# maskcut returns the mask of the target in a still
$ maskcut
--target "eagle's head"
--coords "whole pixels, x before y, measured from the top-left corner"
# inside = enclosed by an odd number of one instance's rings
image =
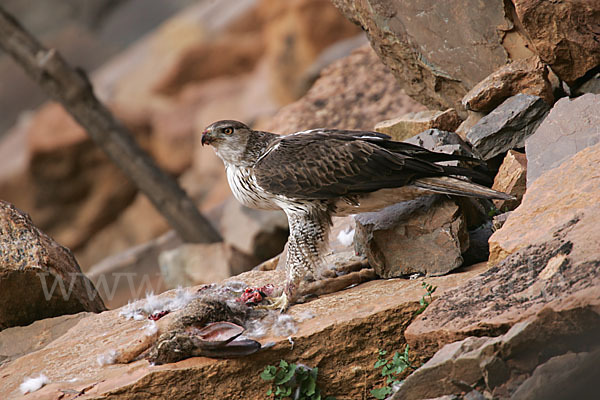
[[[241,122],[230,120],[222,120],[213,123],[206,128],[202,134],[201,141],[202,145],[208,144],[213,146],[218,156],[227,163],[241,166],[244,162],[243,157],[250,138],[253,134],[253,130]]]

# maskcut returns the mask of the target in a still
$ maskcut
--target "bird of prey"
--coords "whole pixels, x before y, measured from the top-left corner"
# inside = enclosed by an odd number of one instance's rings
[[[299,284],[308,272],[314,272],[323,255],[333,216],[341,216],[376,210],[401,201],[411,200],[421,196],[436,193],[492,199],[509,199],[513,197],[467,180],[460,177],[482,178],[482,174],[473,168],[443,165],[438,162],[460,160],[470,162],[482,162],[468,157],[432,152],[415,145],[390,140],[389,136],[377,132],[328,129],[313,129],[283,136],[272,133],[253,130],[241,122],[228,120],[212,123],[202,134],[201,143],[212,146],[225,165],[229,185],[236,199],[247,207],[261,209],[282,209],[287,216],[290,230],[286,266],[286,279],[283,294],[272,303],[270,307],[284,310],[294,301]]]

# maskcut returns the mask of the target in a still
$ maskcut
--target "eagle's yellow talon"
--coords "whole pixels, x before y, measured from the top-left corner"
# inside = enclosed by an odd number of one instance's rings
[[[271,310],[275,310],[279,309],[281,312],[285,312],[289,305],[289,301],[286,293],[281,294],[283,295],[274,298],[268,297],[266,299],[270,304],[258,306],[255,308]]]

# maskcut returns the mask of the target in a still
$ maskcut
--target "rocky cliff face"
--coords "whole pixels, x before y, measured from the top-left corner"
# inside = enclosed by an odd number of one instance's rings
[[[266,1],[193,5],[97,74],[98,89],[163,166],[176,174],[209,214],[225,239],[221,244],[197,245],[182,244],[169,228],[131,188],[93,147],[59,107],[47,105],[0,146],[7,167],[0,170],[0,192],[34,205],[33,222],[6,202],[0,217],[0,302],[0,386],[3,398],[37,398],[41,399],[226,398],[277,398],[268,389],[316,391],[340,399],[536,399],[595,398],[600,388],[600,238],[598,204],[600,197],[600,108],[597,24],[600,8],[593,2],[498,1],[445,3],[426,1],[332,1],[350,20],[366,30],[371,47],[353,37],[358,29],[340,16],[330,2],[302,0],[283,3]],[[194,145],[194,135],[210,121],[238,117],[258,128],[284,133],[324,126],[379,131],[435,151],[481,158],[493,188],[515,195],[515,200],[494,203],[442,196],[401,203],[376,213],[335,219],[323,270],[302,285],[303,301],[282,314],[254,307],[283,280],[285,216],[246,209],[230,199],[222,164],[211,152]],[[58,285],[51,301],[42,300],[41,272],[61,282],[76,275],[67,301]],[[70,252],[33,225],[38,221],[61,243],[80,249],[76,255],[92,263],[104,257],[85,277]],[[166,293],[144,295],[147,288]],[[109,299],[106,309],[97,294]]]

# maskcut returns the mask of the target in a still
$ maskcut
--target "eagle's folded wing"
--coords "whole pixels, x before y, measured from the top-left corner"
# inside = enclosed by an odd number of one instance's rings
[[[431,162],[400,153],[394,153],[375,143],[386,139],[378,137],[369,138],[367,131],[362,139],[356,132],[352,135],[336,134],[327,134],[323,132],[311,132],[302,134],[286,136],[275,142],[271,146],[255,165],[253,169],[258,184],[265,190],[272,193],[298,199],[327,199],[374,191],[379,189],[403,186],[421,177],[444,175],[444,168]]]

